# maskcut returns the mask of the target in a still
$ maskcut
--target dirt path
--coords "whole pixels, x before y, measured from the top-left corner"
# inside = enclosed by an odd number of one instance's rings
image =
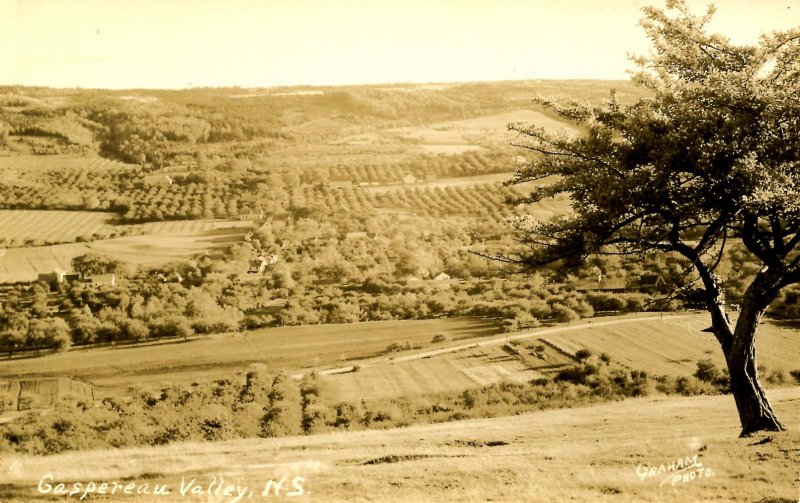
[[[547,328],[539,328],[511,334],[506,334],[484,338],[474,338],[459,344],[438,349],[430,350],[397,356],[389,356],[360,360],[357,365],[362,368],[384,365],[391,365],[397,363],[423,359],[473,348],[504,344],[509,342],[541,337],[543,336],[593,327],[601,327],[646,321],[654,321],[662,319],[678,319],[693,316],[686,314],[674,315],[670,314],[638,317],[627,317],[620,319],[614,319],[606,321],[597,321],[590,319],[586,322],[563,326]],[[326,375],[345,373],[354,371],[354,365],[325,369],[316,373]],[[305,373],[298,373],[290,376],[295,379],[302,379]]]

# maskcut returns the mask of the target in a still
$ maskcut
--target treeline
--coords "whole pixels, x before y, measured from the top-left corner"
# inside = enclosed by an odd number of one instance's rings
[[[52,294],[46,284],[10,286],[4,289],[0,321],[0,350],[10,353],[26,349],[51,347],[60,350],[77,345],[125,341],[137,341],[278,326],[452,317],[485,317],[504,320],[512,331],[552,322],[566,322],[609,310],[610,298],[616,299],[615,312],[679,308],[681,303],[658,303],[653,293],[588,294],[577,292],[567,284],[545,276],[516,274],[511,267],[489,262],[459,249],[472,238],[462,233],[426,233],[423,228],[388,227],[379,221],[371,222],[373,230],[386,229],[382,236],[368,234],[353,240],[310,220],[290,226],[269,226],[254,232],[246,243],[236,245],[223,254],[169,263],[155,268],[134,269],[121,262],[96,255],[79,256],[73,262],[73,270],[86,275],[115,273],[118,284],[95,286],[80,282],[64,282]],[[252,271],[251,259],[257,256],[276,257],[262,272]],[[36,334],[50,333],[53,339],[46,341]],[[53,327],[42,331],[42,323]],[[435,279],[443,273],[449,279]]]

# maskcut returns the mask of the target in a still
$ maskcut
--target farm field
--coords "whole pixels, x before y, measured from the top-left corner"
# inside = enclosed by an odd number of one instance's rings
[[[717,365],[724,368],[725,364],[719,345],[712,334],[700,331],[710,325],[706,316],[692,316],[677,318],[666,317],[662,320],[605,327],[600,326],[548,335],[542,338],[570,354],[584,347],[596,354],[603,352],[609,353],[614,361],[632,369],[645,370],[650,374],[691,375],[696,369],[696,361],[709,358]],[[800,369],[800,340],[797,329],[786,328],[767,322],[760,327],[756,341],[758,363],[773,371],[787,371]]]
[[[230,501],[178,494],[182,478],[207,486],[214,477],[224,477],[225,483],[246,486],[254,491],[252,502],[279,497],[260,497],[267,481],[302,476],[302,501],[313,502],[383,501],[388,502],[578,501],[597,502],[711,501],[772,502],[795,501],[800,417],[800,387],[768,390],[773,406],[790,431],[739,439],[739,420],[731,396],[647,397],[585,407],[534,412],[516,416],[415,426],[398,429],[332,433],[301,437],[176,444],[160,447],[78,452],[45,457],[7,456],[0,460],[0,473],[4,473],[2,496],[9,503],[51,499],[35,490],[42,475],[49,472],[57,482],[122,480],[169,486],[171,494],[157,497],[158,501]],[[636,471],[694,458],[711,476],[672,484],[674,472],[641,478]],[[109,501],[153,501],[152,497],[106,496]],[[292,489],[286,481],[281,495]]]
[[[178,220],[151,222],[134,225],[135,228],[140,229],[143,234],[164,234],[168,235],[198,233],[228,229],[235,229],[240,230],[252,228],[253,224],[250,220],[229,220],[221,219],[219,220]]]
[[[27,376],[72,376],[89,380],[109,392],[127,388],[131,382],[152,386],[218,378],[245,370],[253,365],[290,372],[316,370],[326,385],[326,396],[336,401],[365,398],[382,398],[459,390],[505,381],[520,382],[537,378],[556,370],[571,359],[554,348],[547,347],[544,360],[530,356],[526,347],[535,344],[554,345],[569,354],[586,347],[596,354],[606,351],[617,364],[659,375],[690,376],[696,369],[696,361],[708,358],[723,367],[720,351],[711,335],[700,331],[708,323],[705,314],[666,316],[662,319],[650,314],[641,316],[620,316],[589,322],[542,328],[504,335],[496,322],[476,319],[453,319],[375,322],[351,324],[271,328],[244,333],[201,337],[186,341],[161,341],[149,345],[82,349],[31,359],[6,360],[0,369],[0,378]],[[795,356],[800,352],[796,331],[766,323],[762,326],[758,341],[759,361],[771,371],[798,369]],[[407,341],[421,349],[387,354],[387,345]],[[440,332],[449,334],[450,342],[431,344],[432,336]],[[509,342],[517,342],[521,355],[515,355],[504,347]],[[651,343],[642,343],[643,337],[649,337]]]
[[[68,270],[74,257],[88,253],[90,249],[83,243],[74,243],[46,246],[7,249],[5,255],[0,258],[0,283],[35,281],[40,273],[50,273],[57,268]]]
[[[395,356],[392,361],[365,362],[357,372],[337,371],[321,376],[327,385],[326,394],[341,401],[356,400],[360,397],[382,398],[461,390],[501,382],[523,382],[544,376],[573,361],[564,354],[573,354],[579,349],[589,349],[595,354],[608,353],[613,361],[632,370],[645,370],[652,375],[689,376],[695,372],[697,361],[709,358],[721,369],[726,366],[714,336],[700,330],[708,325],[704,313],[682,316],[668,316],[663,319],[619,317],[575,324],[536,329],[439,350],[427,350],[421,353]],[[769,371],[788,371],[800,368],[796,355],[800,353],[800,341],[795,330],[765,323],[760,329],[757,341],[759,364],[766,366]],[[545,344],[545,360],[531,356],[525,346]],[[519,357],[503,347],[507,340],[519,342]]]
[[[112,233],[115,229],[113,222],[116,216],[112,213],[83,211],[28,210],[0,210],[0,237],[20,243],[30,239],[53,243],[64,242],[74,242],[77,236],[90,236],[96,233]]]
[[[474,319],[442,319],[436,320],[373,322],[351,324],[271,328],[249,332],[245,334],[209,336],[188,341],[172,341],[134,347],[75,349],[66,353],[54,354],[38,358],[4,361],[0,370],[0,377],[25,376],[52,376],[65,375],[81,377],[101,386],[126,388],[133,382],[157,385],[172,382],[189,382],[201,379],[209,379],[244,370],[251,364],[262,364],[270,369],[293,370],[335,365],[354,359],[373,357],[383,352],[390,343],[407,340],[411,344],[428,344],[435,333],[445,331],[456,341],[477,337],[487,337],[501,332],[496,322]]]
[[[63,155],[16,155],[12,156],[0,156],[0,182],[6,183],[23,181],[33,185],[38,173],[51,170],[80,170],[97,171],[127,169],[135,166],[133,165],[99,157],[79,157]]]
[[[486,386],[500,382],[526,382],[536,378],[544,377],[544,370],[572,360],[551,349],[545,350],[547,360],[540,360],[542,366],[538,369],[530,364],[535,358],[524,361],[510,353],[501,344],[476,348],[468,348],[423,358],[389,364],[364,367],[355,372],[332,373],[320,376],[326,387],[322,397],[332,403],[345,401],[355,403],[362,399],[374,399],[448,392]]]
[[[89,253],[98,253],[129,262],[134,265],[154,265],[182,258],[190,258],[205,251],[224,248],[235,242],[241,241],[253,224],[247,221],[238,221],[214,220],[212,221],[174,221],[143,224],[136,226],[144,235],[133,235],[84,243],[75,243],[45,246],[6,249],[5,256],[0,257],[0,282],[35,281],[40,273],[51,273],[56,267],[69,271],[73,257]],[[67,212],[49,212],[56,214]]]
[[[468,119],[437,123],[422,127],[406,127],[387,130],[386,133],[408,140],[415,140],[422,150],[433,153],[461,153],[466,150],[478,148],[478,144],[493,143],[508,143],[514,136],[507,128],[509,123],[520,121],[532,124],[554,132],[562,129],[572,133],[577,133],[577,129],[573,125],[545,114],[540,111],[523,109]]]

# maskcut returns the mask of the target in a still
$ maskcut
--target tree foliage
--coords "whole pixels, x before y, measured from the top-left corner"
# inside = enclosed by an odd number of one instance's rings
[[[745,435],[763,429],[780,429],[758,381],[753,343],[759,319],[785,286],[800,282],[800,71],[800,29],[764,35],[756,46],[738,46],[722,35],[708,33],[706,27],[714,11],[712,6],[702,17],[693,15],[682,0],[669,0],[666,10],[645,7],[642,25],[654,46],[650,56],[634,58],[640,69],[633,80],[650,91],[650,95],[625,108],[612,97],[600,108],[540,99],[541,104],[580,125],[586,133],[579,137],[548,134],[542,129],[522,124],[511,125],[519,134],[519,145],[540,155],[518,172],[511,183],[550,180],[532,191],[525,201],[534,202],[566,194],[571,197],[571,213],[543,223],[524,216],[515,220],[518,237],[526,246],[507,260],[535,266],[557,262],[571,267],[584,261],[592,254],[641,254],[658,250],[682,255],[699,288],[712,316],[714,333],[721,345],[731,373],[732,386]],[[741,314],[735,324],[728,315],[721,278],[715,273],[725,249],[738,240],[756,257],[760,268],[743,293]]]

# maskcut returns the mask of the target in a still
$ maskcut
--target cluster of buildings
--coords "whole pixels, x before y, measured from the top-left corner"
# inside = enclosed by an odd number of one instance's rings
[[[117,282],[117,276],[113,273],[89,275],[85,275],[73,272],[69,272],[60,268],[55,268],[51,273],[39,273],[38,281],[48,282],[51,286],[56,286],[66,283],[81,283],[93,286],[116,286]]]

